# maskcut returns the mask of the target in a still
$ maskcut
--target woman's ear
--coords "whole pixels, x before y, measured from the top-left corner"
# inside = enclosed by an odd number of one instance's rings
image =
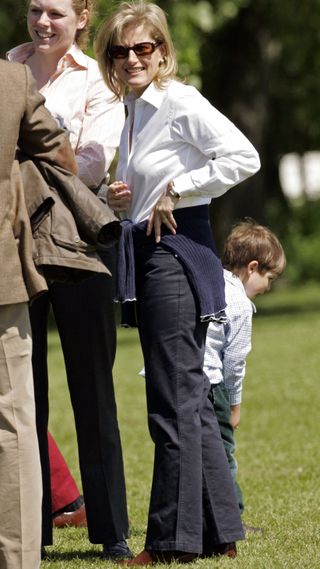
[[[162,56],[161,63],[164,63],[165,60],[167,55],[167,48],[165,44],[161,44],[163,45],[160,45],[160,51]]]
[[[87,9],[86,9],[84,10],[83,10],[78,19],[77,28],[77,30],[81,30],[84,29],[88,21],[89,17],[89,13]]]

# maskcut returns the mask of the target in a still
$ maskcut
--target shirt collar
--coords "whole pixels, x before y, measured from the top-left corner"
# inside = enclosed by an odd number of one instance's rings
[[[237,275],[226,269],[224,269],[224,278],[230,283],[237,288],[242,291],[245,296],[247,296],[244,286],[241,280]],[[252,300],[247,297],[250,302],[252,306],[253,312],[256,313],[256,307]]]
[[[153,106],[157,109],[161,106],[163,100],[166,95],[167,88],[159,89],[155,82],[152,82],[142,94],[139,98],[136,97],[132,91],[125,98],[125,104],[130,105],[137,100],[141,100]]]
[[[88,66],[87,61],[87,57],[77,45],[73,44],[67,52],[59,61],[57,67],[57,71],[65,68],[75,64],[80,67],[87,68]],[[6,53],[8,61],[16,62],[25,63],[28,58],[34,53],[34,46],[33,42],[29,42],[17,46]]]
[[[73,44],[64,57],[71,58],[72,58],[77,65],[87,69],[88,67],[88,62],[87,57],[83,52],[78,46],[77,44]]]
[[[231,271],[227,269],[224,269],[224,278],[233,285],[242,290],[244,294],[246,294],[244,286],[241,280],[236,274]]]
[[[27,42],[29,43],[24,43],[13,48],[6,53],[6,58],[7,56],[8,61],[14,62],[25,63],[25,62],[34,52],[34,47],[32,42]]]
[[[164,98],[166,94],[166,89],[164,88],[160,89],[155,82],[152,82],[148,87],[143,93],[140,98],[153,106],[158,109],[161,105]]]

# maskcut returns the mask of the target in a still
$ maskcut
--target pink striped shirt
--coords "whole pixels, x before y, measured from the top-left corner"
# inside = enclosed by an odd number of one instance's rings
[[[46,106],[61,125],[69,131],[71,144],[75,152],[79,169],[79,176],[86,185],[90,187],[98,186],[105,177],[116,152],[124,122],[124,107],[122,103],[113,100],[113,95],[104,83],[96,61],[82,52],[75,43],[59,62],[55,73],[41,91],[46,100]],[[7,55],[9,61],[17,61],[23,63],[34,53],[34,47],[32,41],[18,46],[9,51]]]

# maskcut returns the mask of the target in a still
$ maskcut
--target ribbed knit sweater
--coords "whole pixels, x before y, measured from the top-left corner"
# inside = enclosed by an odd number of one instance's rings
[[[177,225],[177,234],[173,234],[164,226],[162,226],[162,235],[159,245],[173,254],[179,259],[185,271],[191,286],[194,291],[198,306],[200,321],[207,321],[213,320],[221,322],[226,322],[223,269],[215,247],[209,222],[209,209],[207,205],[178,209],[173,212]],[[121,221],[122,229],[122,234],[119,242],[117,276],[117,289],[116,300],[123,303],[136,300],[135,273],[135,265],[134,256],[142,245],[154,243],[155,248],[154,234],[148,237],[146,235],[147,220],[135,225],[128,219]]]

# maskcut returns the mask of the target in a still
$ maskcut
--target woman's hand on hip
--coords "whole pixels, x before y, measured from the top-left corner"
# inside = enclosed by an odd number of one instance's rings
[[[174,208],[179,199],[167,194],[168,189],[172,187],[171,182],[167,186],[166,192],[160,197],[148,219],[147,230],[148,237],[154,229],[156,243],[159,243],[161,239],[161,225],[163,224],[169,229],[172,234],[176,234],[177,224],[174,218],[173,213]]]
[[[130,204],[131,200],[131,192],[129,189],[127,184],[121,181],[116,181],[108,186],[107,195],[107,202],[110,208],[117,212],[122,212],[127,210]]]

